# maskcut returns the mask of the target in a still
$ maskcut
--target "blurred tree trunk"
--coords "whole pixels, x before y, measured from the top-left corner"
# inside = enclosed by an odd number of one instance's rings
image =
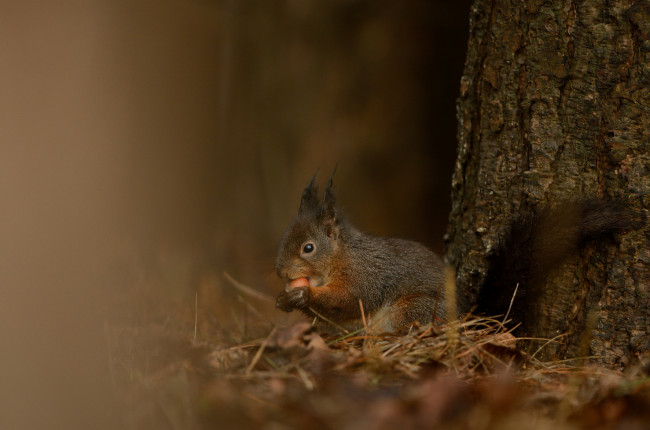
[[[485,275],[486,256],[515,216],[526,208],[580,196],[626,199],[636,208],[644,211],[650,204],[650,39],[650,7],[646,1],[603,0],[569,1],[532,1],[496,0],[489,2],[476,0],[471,10],[469,45],[457,108],[459,149],[452,184],[452,209],[446,242],[448,263],[457,269],[458,285],[466,289],[467,307],[473,303]],[[622,235],[614,242],[591,244],[548,279],[538,306],[540,317],[529,335],[550,338],[566,332],[565,344],[556,344],[546,349],[548,355],[562,357],[589,354],[603,356],[598,360],[611,366],[627,366],[650,351],[650,236],[646,228]],[[589,342],[590,351],[580,350],[580,338],[591,310],[597,317]]]

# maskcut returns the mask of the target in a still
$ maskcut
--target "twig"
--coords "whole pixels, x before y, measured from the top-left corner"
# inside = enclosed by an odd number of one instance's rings
[[[264,400],[263,400],[247,391],[242,391],[242,394],[246,397],[259,403],[267,407],[272,407],[276,406],[271,403]]]
[[[317,317],[337,328],[347,334],[349,331],[332,321],[323,316],[312,308],[313,307],[309,307],[309,310],[314,313]]]
[[[383,352],[382,357],[385,358],[393,351],[401,346],[399,343],[395,343],[385,351]]]
[[[193,340],[196,341],[197,337],[198,317],[198,291],[196,291],[195,294],[195,317],[194,332],[194,336]]]
[[[237,297],[238,301],[244,305],[248,311],[256,317],[261,320],[265,320],[265,317],[251,304],[246,300],[246,298],[239,294],[237,294]]]
[[[358,329],[356,330],[348,333],[343,336],[327,342],[327,345],[330,346],[336,343],[350,338],[360,333],[364,329]]]
[[[364,311],[363,304],[361,299],[358,300],[359,304],[361,313],[362,321],[366,333],[368,333],[368,328],[366,319]]]
[[[263,341],[248,367],[245,373],[248,377],[261,357],[268,343],[270,338],[274,335],[277,329],[275,326],[264,341]]]
[[[517,293],[518,287],[519,287],[519,283],[517,283],[509,305],[508,309],[502,322],[501,325],[504,327],[510,312],[513,305],[514,300]]]
[[[240,344],[228,347],[227,349],[229,350],[233,350],[247,348],[258,346],[267,338],[261,338],[255,340]]]
[[[445,299],[447,307],[447,311],[448,331],[447,336],[448,346],[451,351],[451,357],[455,356],[455,352],[459,339],[459,331],[460,327],[457,314],[456,294],[455,271],[452,267],[445,267]],[[456,367],[455,360],[452,363],[455,370]]]
[[[308,373],[303,369],[300,367],[296,367],[296,370],[298,375],[303,383],[307,389],[307,390],[312,391],[314,390],[315,386],[313,382],[309,377]]]
[[[562,333],[558,335],[550,339],[549,339],[541,346],[531,355],[530,360],[531,360],[543,349],[549,344],[553,342],[558,342],[556,339],[566,336],[566,333]]]
[[[227,281],[229,282],[236,288],[245,294],[257,299],[260,300],[272,303],[276,300],[271,296],[258,291],[236,280],[226,272],[224,270],[223,274]]]

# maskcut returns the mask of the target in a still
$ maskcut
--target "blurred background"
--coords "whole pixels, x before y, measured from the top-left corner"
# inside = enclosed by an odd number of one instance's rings
[[[5,350],[0,359],[0,428],[53,428],[56,421],[82,428],[107,413],[109,378],[105,373],[107,349],[103,332],[107,319],[141,320],[146,311],[126,312],[125,298],[146,284],[147,298],[169,296],[194,302],[198,290],[202,306],[218,317],[232,294],[222,275],[223,270],[253,288],[275,296],[281,287],[275,278],[274,261],[278,240],[297,209],[301,190],[319,166],[321,184],[337,164],[336,193],[345,212],[364,232],[416,239],[441,254],[449,207],[449,186],[456,148],[455,106],[467,40],[469,1],[307,0],[249,1],[223,0],[99,0],[4,2],[0,5],[0,199],[0,283],[2,290],[0,329]]]

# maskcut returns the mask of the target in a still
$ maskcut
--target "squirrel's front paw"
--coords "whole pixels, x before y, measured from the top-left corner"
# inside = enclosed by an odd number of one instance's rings
[[[293,309],[305,307],[308,301],[309,293],[309,289],[306,287],[297,287],[289,290],[281,292],[276,302],[276,308],[277,308],[286,312],[291,312]]]

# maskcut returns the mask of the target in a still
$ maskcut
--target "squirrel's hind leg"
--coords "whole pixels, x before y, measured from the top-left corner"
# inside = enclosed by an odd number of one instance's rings
[[[443,303],[436,303],[436,298],[428,294],[410,294],[399,298],[392,303],[379,309],[371,319],[371,327],[378,332],[385,332],[400,333],[408,331],[414,323],[418,323],[422,325],[433,323],[435,317],[443,317]]]

